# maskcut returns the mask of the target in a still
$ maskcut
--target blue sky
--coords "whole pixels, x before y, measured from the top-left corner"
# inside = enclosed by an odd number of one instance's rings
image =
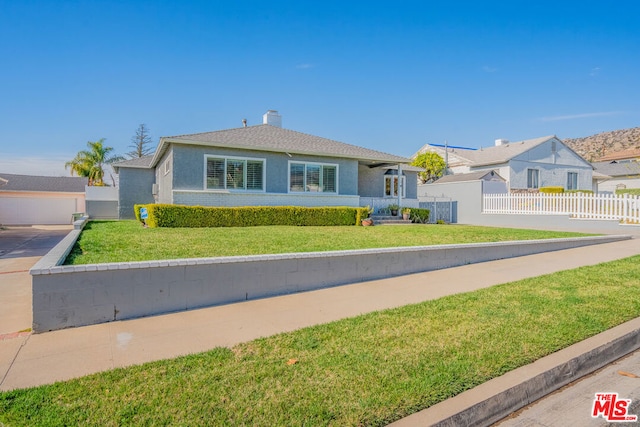
[[[428,142],[476,147],[493,145],[494,139],[503,138],[514,141],[554,134],[562,138],[586,136],[601,132],[640,126],[640,5],[635,1],[506,1],[502,2],[360,1],[66,1],[0,0],[0,172],[68,176],[62,165],[89,142],[102,138],[120,154],[127,152],[138,124],[147,124],[155,144],[159,137],[240,127],[245,117],[250,125],[260,124],[263,113],[272,108],[281,112],[283,127],[408,157]]]

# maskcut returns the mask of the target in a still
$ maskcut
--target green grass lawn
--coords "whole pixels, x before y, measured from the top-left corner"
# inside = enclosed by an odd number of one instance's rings
[[[235,425],[262,426],[381,426],[439,402],[505,373],[640,315],[640,255],[628,259],[557,273],[389,310],[364,315],[194,355],[96,374],[78,379],[30,389],[0,393],[0,422],[13,426]]]
[[[539,239],[585,235],[578,233],[543,231],[455,225],[376,226],[372,227],[298,227],[284,226],[221,228],[143,228],[138,221],[93,221],[88,223],[68,259],[66,264],[82,264],[188,258],[323,251],[390,247]]]

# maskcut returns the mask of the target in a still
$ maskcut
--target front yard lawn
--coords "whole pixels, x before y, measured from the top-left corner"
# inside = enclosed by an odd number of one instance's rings
[[[96,374],[78,379],[30,389],[0,393],[0,425],[31,426],[245,425],[252,426],[380,426],[437,403],[498,376],[593,335],[640,316],[640,255],[631,258],[529,279],[395,309],[377,312],[244,343],[230,348],[217,348],[205,353]]]
[[[66,264],[87,264],[189,258],[305,252],[374,248],[449,244],[585,236],[580,233],[528,230],[456,225],[432,225],[353,227],[299,227],[287,226],[208,228],[143,228],[138,221],[91,221],[86,226],[68,259]]]

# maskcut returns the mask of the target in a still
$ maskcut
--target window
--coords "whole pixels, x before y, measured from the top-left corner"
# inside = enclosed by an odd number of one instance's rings
[[[578,173],[574,172],[568,172],[567,177],[567,190],[577,190],[578,188]]]
[[[337,165],[310,163],[299,163],[289,162],[289,192],[322,192],[337,193]]]
[[[385,175],[385,191],[384,193],[385,197],[398,197],[398,179],[397,175]],[[401,182],[402,192],[402,197],[406,197],[406,193],[405,176],[402,176]]]
[[[222,158],[216,157],[206,157],[206,189],[213,189],[244,190],[259,191],[264,191],[264,160],[256,159]]]
[[[539,171],[536,169],[527,169],[527,188],[539,188]]]
[[[390,169],[385,172],[384,179],[384,197],[398,197],[398,171],[396,170]],[[406,197],[406,179],[404,175],[401,175],[400,185],[402,190],[402,197]]]

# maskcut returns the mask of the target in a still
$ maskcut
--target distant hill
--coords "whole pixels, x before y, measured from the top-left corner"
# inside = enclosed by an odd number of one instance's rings
[[[601,133],[583,138],[565,139],[562,141],[588,161],[593,162],[604,156],[630,149],[640,149],[640,127]]]

